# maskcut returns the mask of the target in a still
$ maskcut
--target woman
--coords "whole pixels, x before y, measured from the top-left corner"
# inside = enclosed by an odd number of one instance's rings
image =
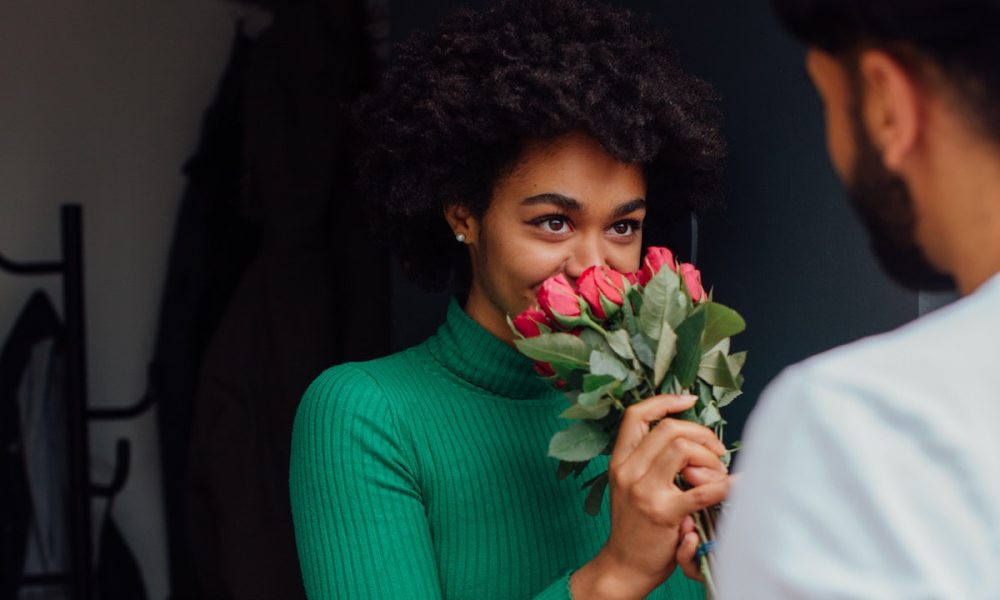
[[[723,154],[714,97],[708,87],[681,71],[661,35],[622,10],[568,0],[512,0],[482,13],[461,12],[446,20],[436,37],[416,37],[402,48],[381,92],[361,105],[360,117],[371,142],[362,159],[362,182],[374,206],[379,229],[387,235],[407,272],[430,288],[452,283],[465,302],[453,302],[439,332],[422,344],[384,359],[335,367],[320,375],[304,396],[294,427],[291,490],[297,541],[306,588],[311,598],[702,598],[701,586],[674,570],[678,562],[691,575],[696,544],[688,514],[723,499],[728,484],[719,457],[725,449],[706,428],[668,419],[652,430],[649,424],[688,407],[693,399],[659,396],[628,409],[610,461],[611,497],[598,518],[584,514],[580,483],[610,464],[594,460],[580,480],[556,481],[556,461],[546,457],[547,440],[558,430],[565,399],[533,374],[531,362],[517,353],[505,318],[529,306],[541,281],[560,272],[573,279],[591,264],[605,264],[625,272],[638,269],[644,228],[704,206],[716,193]],[[673,484],[679,472],[697,488],[684,493]]]

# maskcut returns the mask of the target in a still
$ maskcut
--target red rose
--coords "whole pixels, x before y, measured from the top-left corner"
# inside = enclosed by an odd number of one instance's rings
[[[684,263],[680,265],[680,274],[684,282],[685,287],[693,301],[696,303],[702,300],[705,296],[701,281],[700,271],[689,263]]]
[[[552,377],[556,375],[556,374],[552,367],[549,363],[541,362],[536,362],[534,365],[534,369],[540,376],[547,377]]]
[[[579,299],[575,291],[563,273],[549,278],[542,283],[538,295],[538,302],[541,309],[548,316],[550,320],[566,327],[574,327],[579,321],[582,312]]]
[[[632,271],[634,272],[623,273],[628,282],[634,286],[639,284],[639,271]]]
[[[638,274],[638,280],[641,285],[646,285],[653,276],[665,265],[675,272],[677,271],[674,255],[670,250],[664,247],[649,247],[643,261],[643,265]]]
[[[535,337],[547,332],[551,329],[551,325],[546,315],[541,309],[536,306],[532,306],[516,316],[512,320],[513,326],[518,333],[525,338]]]
[[[591,266],[586,269],[577,281],[577,286],[580,294],[587,302],[593,315],[600,319],[606,319],[614,315],[623,304],[628,284],[626,276],[606,266]]]

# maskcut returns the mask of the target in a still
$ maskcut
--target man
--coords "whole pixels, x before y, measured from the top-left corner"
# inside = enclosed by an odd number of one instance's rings
[[[952,281],[964,297],[952,305],[897,330],[839,348],[787,369],[764,393],[745,433],[746,446],[717,553],[719,598],[1000,598],[1000,225],[1000,0],[777,0],[773,3],[785,27],[808,44],[807,70],[824,103],[830,157],[869,233],[872,246],[887,272],[900,283],[915,289],[938,289]]]

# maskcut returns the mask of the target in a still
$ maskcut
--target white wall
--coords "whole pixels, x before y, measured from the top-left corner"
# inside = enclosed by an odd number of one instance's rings
[[[233,24],[230,6],[219,0],[7,0],[0,3],[0,253],[15,260],[57,259],[59,250],[59,205],[67,201],[83,204],[90,401],[93,406],[120,406],[135,402],[144,390],[146,365],[150,358],[173,221],[184,183],[180,168],[197,143],[201,115],[212,97],[231,44]],[[110,464],[115,440],[122,435],[132,439],[133,465],[127,486],[114,511],[141,565],[151,599],[163,599],[169,594],[155,424],[151,413],[132,423],[92,426],[92,454]],[[32,290],[42,285],[58,303],[62,295],[57,278],[13,278],[0,272],[0,340],[5,339],[14,319]]]

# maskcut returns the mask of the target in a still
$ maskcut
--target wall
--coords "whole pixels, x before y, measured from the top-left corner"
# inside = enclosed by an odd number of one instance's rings
[[[196,142],[201,112],[210,99],[227,55],[233,30],[231,8],[219,0],[12,0],[0,3],[0,221],[0,252],[13,260],[30,261],[59,257],[59,204],[69,202],[83,204],[90,401],[93,406],[118,406],[134,403],[144,390],[174,214],[184,183],[180,168]],[[128,484],[115,506],[115,514],[138,558],[152,599],[166,598],[168,587],[155,425],[152,412],[132,423],[92,426],[92,452],[97,463],[94,477],[104,480],[109,473],[115,439],[124,435],[132,440],[133,460]],[[57,278],[15,279],[0,273],[0,340],[4,337],[33,288],[44,286],[58,303],[62,297]]]

